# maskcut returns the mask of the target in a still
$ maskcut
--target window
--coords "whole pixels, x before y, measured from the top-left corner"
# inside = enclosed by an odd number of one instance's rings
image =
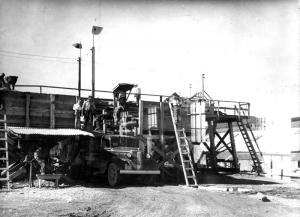
[[[151,128],[155,128],[159,127],[157,125],[157,107],[155,106],[151,106],[153,107],[149,107],[148,110],[148,126],[149,130]]]

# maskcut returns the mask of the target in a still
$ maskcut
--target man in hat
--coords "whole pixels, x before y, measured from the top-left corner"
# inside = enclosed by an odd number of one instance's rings
[[[121,112],[124,111],[126,103],[126,92],[123,92],[123,91],[118,94],[117,106],[114,111],[114,121],[115,125],[118,125],[120,121],[121,117]]]
[[[95,105],[94,100],[92,96],[89,96],[87,100],[85,101],[84,102],[82,108],[82,114],[84,118],[84,128],[92,128],[93,116],[96,108]]]
[[[10,89],[9,84],[7,84],[7,81],[6,83],[4,76],[5,78],[5,74],[3,73],[1,73],[0,76],[0,109],[1,111],[4,107],[4,103],[2,99],[3,98],[1,92],[5,91],[9,91]]]
[[[34,153],[34,158],[38,163],[40,166],[40,174],[43,175],[45,174],[46,159],[48,158],[48,154],[49,154],[47,150],[41,146],[39,146],[37,150]]]
[[[80,119],[83,103],[83,99],[79,99],[78,102],[73,105],[73,108],[75,116],[75,126],[76,128],[80,128]]]
[[[0,75],[0,90],[5,91],[9,91],[11,90],[10,86],[5,77],[5,75],[6,74],[2,73]]]

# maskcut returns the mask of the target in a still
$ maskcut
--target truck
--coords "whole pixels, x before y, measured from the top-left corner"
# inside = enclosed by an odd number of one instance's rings
[[[96,137],[87,141],[82,141],[80,145],[80,151],[74,162],[85,166],[80,169],[85,171],[82,172],[89,175],[106,175],[109,186],[116,186],[119,182],[122,176],[135,175],[142,176],[147,175],[149,179],[160,174],[158,163],[158,160],[154,158],[154,153],[146,139],[142,135],[137,133],[139,125],[138,115],[134,112],[130,111],[127,106],[127,101],[132,89],[135,85],[121,83],[113,91],[114,102],[112,106],[104,109],[100,115],[96,118],[98,127],[93,132]],[[138,99],[135,106],[138,108]]]

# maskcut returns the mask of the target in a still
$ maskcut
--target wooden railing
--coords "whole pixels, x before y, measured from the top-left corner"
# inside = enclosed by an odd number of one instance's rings
[[[216,112],[218,116],[223,115],[232,115],[241,117],[241,116],[250,118],[250,103],[246,102],[231,101],[221,100],[208,100],[208,108],[210,108],[210,112]]]
[[[18,87],[23,88],[37,88],[39,89],[39,93],[43,93],[44,92],[43,89],[53,89],[68,90],[77,91],[78,93],[78,89],[77,88],[65,87],[58,86],[40,85],[16,85],[17,89]],[[149,96],[154,97],[165,98],[170,97],[166,95],[150,94],[146,93],[142,93],[139,95],[144,96]],[[113,91],[97,90],[95,90],[95,92],[102,93],[113,93]],[[84,88],[80,90],[84,92],[91,92],[91,89],[84,89]],[[135,95],[135,93],[130,93],[130,95]]]

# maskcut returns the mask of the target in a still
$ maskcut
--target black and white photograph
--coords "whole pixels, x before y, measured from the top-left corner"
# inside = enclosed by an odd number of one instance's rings
[[[241,217],[300,217],[300,0],[0,0],[0,216],[15,217]]]

